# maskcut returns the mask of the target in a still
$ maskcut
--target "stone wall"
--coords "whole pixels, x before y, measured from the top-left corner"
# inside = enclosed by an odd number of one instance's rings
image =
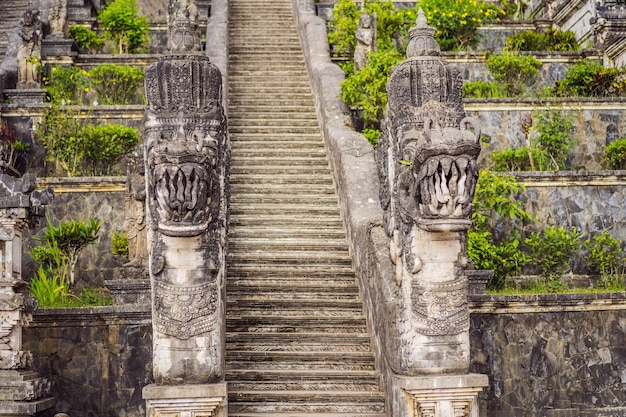
[[[573,170],[585,170],[589,171],[607,169],[607,164],[603,161],[605,147],[616,139],[626,135],[626,99],[591,99],[542,101],[531,99],[485,100],[465,99],[465,112],[480,120],[484,142],[478,162],[483,166],[489,166],[491,153],[496,149],[501,150],[509,146],[518,147],[524,144],[524,136],[520,128],[519,120],[521,115],[531,113],[536,121],[537,111],[567,111],[573,119],[575,144],[568,162]],[[501,128],[507,125],[507,129]]]
[[[473,296],[471,321],[471,371],[489,375],[490,385],[481,396],[481,416],[557,416],[562,417],[623,416],[626,412],[626,295],[622,293],[610,294],[568,294],[544,296]]]
[[[51,381],[56,404],[50,412],[50,416],[60,412],[68,413],[71,417],[146,417],[145,403],[141,395],[142,388],[151,383],[152,333],[149,305],[71,309],[50,309],[40,310],[35,313],[33,322],[23,331],[24,349],[32,352],[34,359],[33,369]]]
[[[490,385],[481,396],[481,417],[520,416],[534,417],[545,416],[562,417],[623,416],[626,410],[626,294],[619,293],[534,296],[471,296],[471,371],[489,375]],[[51,413],[65,412],[74,417],[145,417],[145,409],[140,390],[151,381],[152,334],[149,305],[76,309],[48,309],[36,311],[33,322],[24,330],[24,348],[33,352],[35,370],[52,381],[56,404]]]

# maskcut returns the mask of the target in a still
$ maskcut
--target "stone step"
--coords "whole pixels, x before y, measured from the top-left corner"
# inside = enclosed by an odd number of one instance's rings
[[[300,315],[272,317],[274,316],[235,316],[227,314],[226,323],[226,332],[283,333],[296,334],[316,332],[331,333],[362,333],[367,332],[367,325],[362,321],[356,320],[352,317],[344,317],[337,315],[329,315],[317,317],[306,315],[306,311]],[[374,370],[373,364],[368,369]],[[254,367],[249,367],[249,369],[254,369]]]
[[[275,181],[280,179],[281,175],[307,175],[300,180],[307,181],[306,177],[315,175],[320,177],[329,176],[330,172],[328,166],[325,164],[318,166],[310,166],[306,165],[300,166],[291,166],[287,165],[279,166],[271,166],[243,165],[233,164],[230,170],[230,176],[245,175],[252,175],[254,174],[270,176],[269,175],[275,176]]]
[[[297,183],[286,187],[281,183],[277,184],[263,183],[262,184],[256,183],[231,183],[231,188],[232,194],[239,193],[250,193],[261,192],[271,194],[311,193],[315,192],[316,193],[331,194],[336,195],[332,181],[326,181],[326,184],[321,184],[313,185],[309,183]]]
[[[231,196],[231,205],[249,205],[258,203],[265,204],[276,204],[280,205],[287,204],[308,204],[312,202],[322,205],[337,205],[337,197],[333,194],[328,193],[316,194],[264,194],[258,193],[250,194],[238,192]],[[263,231],[267,233],[270,231]]]
[[[228,278],[253,278],[257,280],[267,279],[271,280],[276,279],[289,279],[297,283],[299,280],[320,280],[332,276],[335,280],[340,279],[343,281],[349,280],[355,282],[354,273],[351,266],[345,266],[327,265],[323,267],[300,265],[293,266],[287,265],[273,265],[259,270],[256,265],[228,263]]]
[[[315,107],[312,99],[309,104],[303,105],[294,105],[290,103],[270,102],[240,104],[234,107],[229,104],[229,113],[235,115],[239,115],[247,113],[266,111],[273,114],[282,114],[285,118],[294,113],[302,113],[309,112],[313,114],[315,113]]]
[[[313,252],[315,251],[296,251],[281,253],[279,254],[272,252],[236,253],[231,250],[227,259],[229,264],[234,265],[247,264],[254,265],[259,268],[279,266],[288,266],[329,267],[333,267],[337,266],[344,267],[351,267],[352,263],[350,257],[344,253],[329,253],[325,251]]]
[[[243,391],[229,392],[229,415],[245,412],[253,412],[274,415],[281,412],[290,413],[296,412],[321,413],[338,412],[345,413],[384,412],[384,397],[379,393],[367,391]]]
[[[256,174],[242,174],[231,175],[230,180],[231,184],[242,183],[248,183],[281,184],[285,185],[306,183],[309,184],[332,184],[332,179],[330,175],[326,176],[309,176],[303,179],[301,174],[285,174],[280,177],[276,177],[276,175]]]
[[[325,149],[321,143],[316,143],[309,148],[309,144],[302,142],[298,144],[293,144],[281,142],[277,143],[273,142],[268,146],[263,146],[261,142],[255,143],[252,141],[236,141],[231,144],[232,148],[232,152],[237,160],[241,160],[249,158],[303,158],[307,157],[313,159],[327,159]]]
[[[352,369],[373,370],[373,356],[371,352],[304,352],[282,351],[261,352],[245,350],[229,350],[226,355],[227,369],[254,369],[257,367],[273,369]]]
[[[266,370],[239,371],[226,372],[226,379],[229,383],[229,390],[237,391],[242,390],[250,390],[251,383],[262,384],[257,389],[266,390],[276,390],[283,389],[302,390],[335,389],[378,390],[380,377],[377,372],[368,370],[360,371],[322,370],[311,372],[280,370]],[[229,382],[235,378],[238,382]],[[280,388],[288,384],[289,388]]]
[[[290,412],[284,413],[276,412],[272,412],[272,417],[387,417],[387,415],[383,413],[328,413],[326,412],[322,413],[314,412],[316,413],[300,412]],[[229,410],[229,417],[258,417],[266,413],[253,413],[242,412],[234,413]]]
[[[232,134],[247,133],[245,134],[254,133],[267,133],[265,134],[280,133],[296,134],[307,133],[312,133],[319,132],[319,128],[310,126],[299,126],[295,125],[289,126],[260,126],[249,125],[245,126],[228,126],[228,131]]]

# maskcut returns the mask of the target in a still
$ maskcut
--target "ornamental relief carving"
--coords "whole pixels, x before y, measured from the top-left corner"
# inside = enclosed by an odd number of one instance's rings
[[[154,319],[155,329],[162,333],[185,339],[209,331],[214,327],[219,312],[220,296],[219,287],[214,281],[193,286],[179,286],[165,283],[161,281],[154,281],[154,304],[157,315]]]
[[[415,279],[412,283],[412,294],[411,298],[414,326],[419,333],[427,335],[454,335],[466,331],[469,327],[469,314],[467,298],[468,286],[468,280],[465,276],[452,282],[424,285]]]

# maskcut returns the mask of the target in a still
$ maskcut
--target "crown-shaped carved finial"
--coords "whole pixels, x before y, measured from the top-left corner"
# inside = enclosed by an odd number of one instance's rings
[[[409,30],[410,38],[406,53],[408,58],[420,56],[440,56],[440,47],[435,39],[436,29],[428,25],[424,11],[420,8],[419,8],[415,26]]]

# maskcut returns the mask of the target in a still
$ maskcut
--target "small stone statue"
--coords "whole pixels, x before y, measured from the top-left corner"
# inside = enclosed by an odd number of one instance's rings
[[[356,34],[356,44],[354,56],[354,70],[358,71],[367,65],[368,58],[368,53],[372,52],[376,52],[376,17],[364,10],[359,19]]]
[[[147,253],[148,247],[147,240],[146,217],[145,202],[146,198],[145,181],[145,168],[143,159],[140,155],[129,160],[127,180],[126,213],[124,228],[128,238],[129,262],[123,266],[132,267],[143,267],[147,266]]]
[[[18,73],[17,89],[34,88],[39,88],[38,66],[41,58],[41,46],[42,36],[40,12],[35,10],[27,10],[20,22],[19,36],[22,40],[17,53]]]
[[[51,10],[48,18],[50,29],[50,36],[56,38],[63,38],[65,35],[65,27],[67,20],[67,0],[52,0]]]
[[[187,52],[200,51],[202,47],[198,33],[198,9],[193,0],[170,0],[168,19],[168,50],[174,52]]]

